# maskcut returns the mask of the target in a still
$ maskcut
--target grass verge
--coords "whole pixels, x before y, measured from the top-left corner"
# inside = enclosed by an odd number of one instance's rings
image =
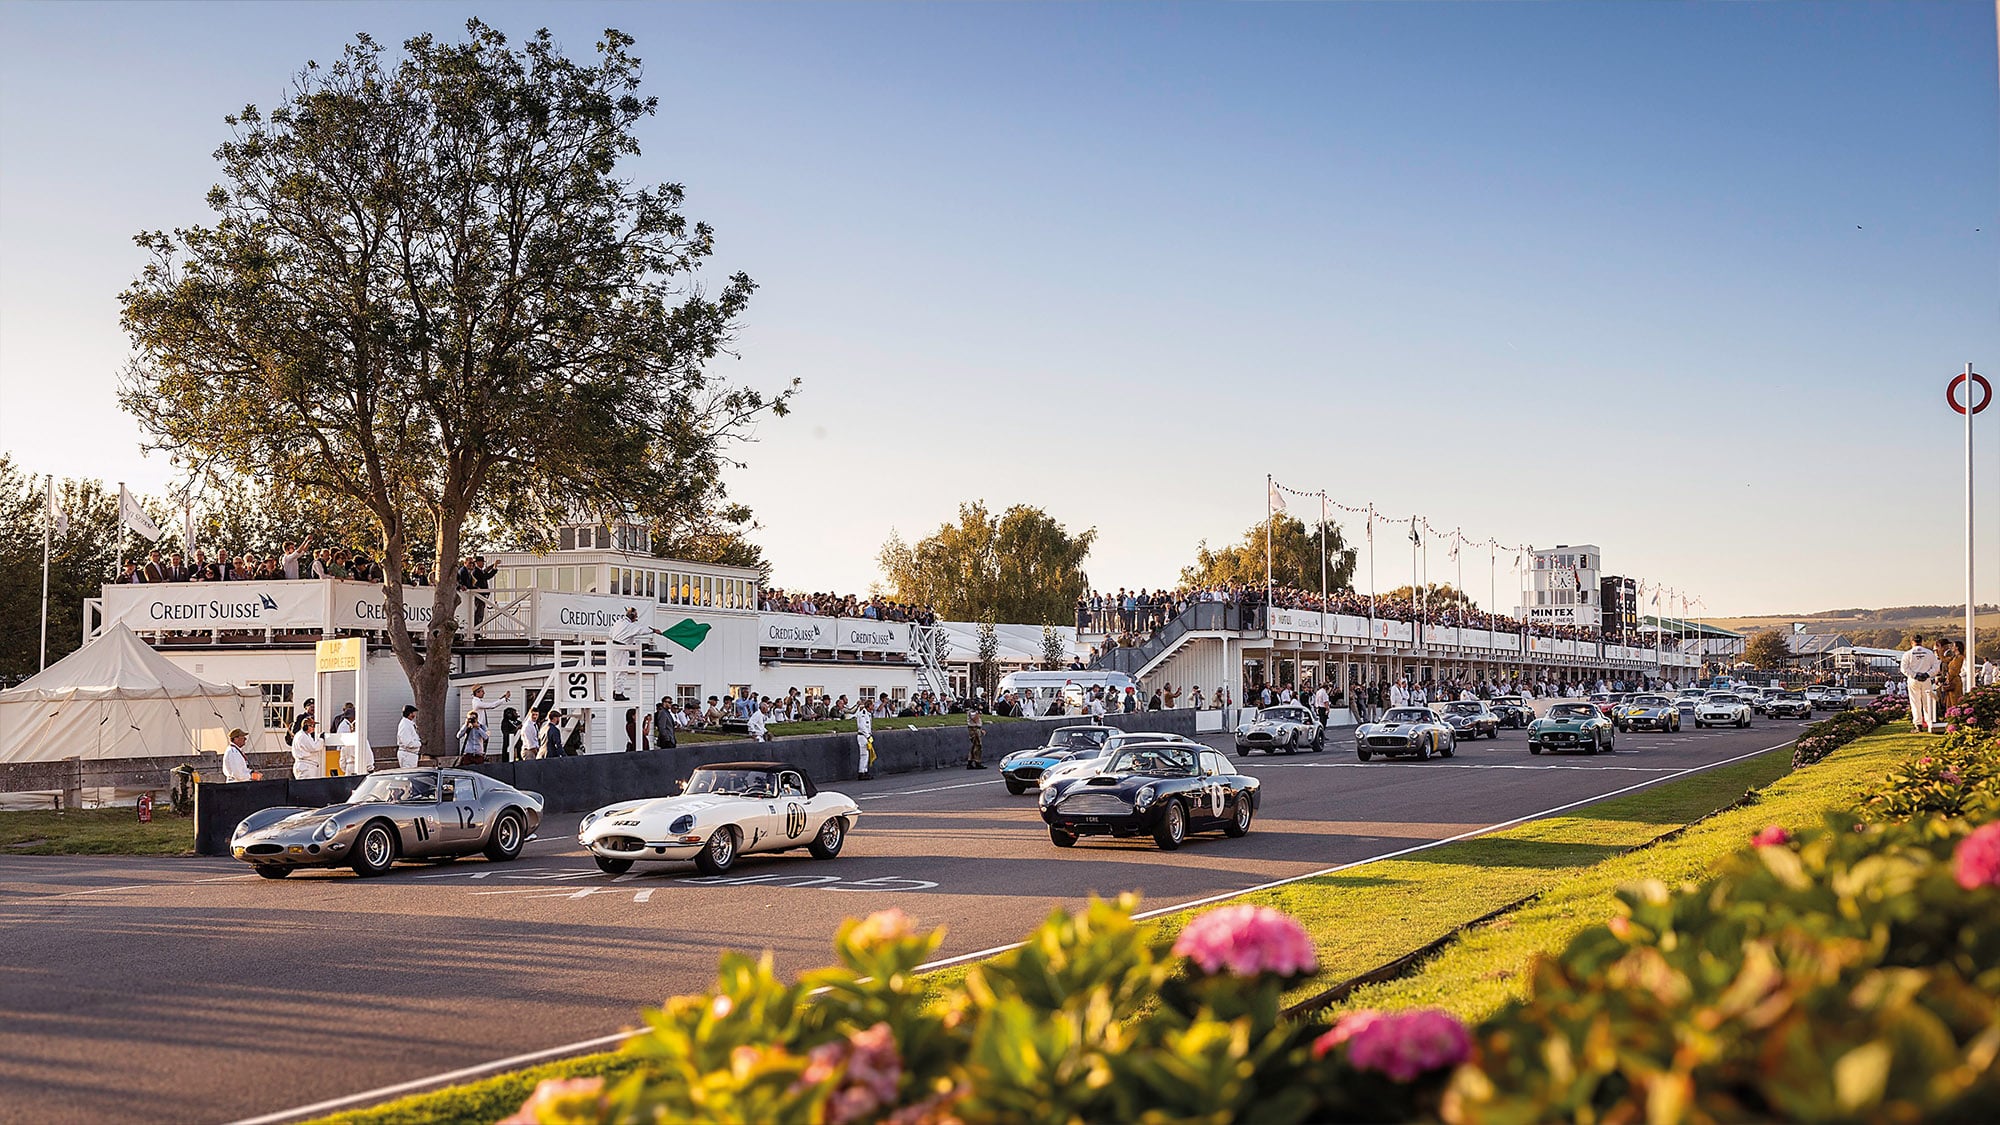
[[[128,855],[177,856],[193,854],[194,821],[157,808],[153,822],[139,823],[135,809],[129,806],[100,809],[0,812],[0,855]]]
[[[1926,741],[1905,723],[1893,724],[1837,750],[1821,762],[1778,778],[1747,806],[1725,810],[1659,846],[1619,856],[1566,875],[1532,903],[1463,934],[1414,971],[1393,981],[1357,989],[1341,1008],[1434,1006],[1450,1010],[1469,1021],[1483,1018],[1525,991],[1528,966],[1537,953],[1559,951],[1580,932],[1615,915],[1615,892],[1620,886],[1649,878],[1672,884],[1703,879],[1722,858],[1745,847],[1753,834],[1769,823],[1796,831],[1815,826],[1824,812],[1858,807],[1896,757]]]

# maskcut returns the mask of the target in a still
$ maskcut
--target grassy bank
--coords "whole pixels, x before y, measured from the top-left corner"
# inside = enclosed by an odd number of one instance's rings
[[[1772,823],[1795,831],[1816,825],[1824,812],[1855,808],[1898,756],[1926,740],[1903,721],[1843,747],[1818,764],[1781,776],[1760,792],[1755,803],[1722,812],[1655,847],[1605,860],[1582,871],[1567,873],[1534,902],[1466,933],[1414,972],[1395,980],[1357,990],[1341,1006],[1392,1008],[1431,1006],[1449,1009],[1469,1021],[1482,1018],[1525,990],[1525,971],[1536,953],[1560,951],[1581,930],[1613,916],[1617,887],[1648,878],[1672,884],[1704,878],[1721,858],[1744,847],[1755,832]]]
[[[154,821],[140,824],[135,808],[127,807],[57,811],[0,812],[0,855],[130,855],[175,856],[193,854],[193,820],[156,807]]]

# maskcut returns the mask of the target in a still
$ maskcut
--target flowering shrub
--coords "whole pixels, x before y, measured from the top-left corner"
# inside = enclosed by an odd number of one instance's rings
[[[513,1119],[549,1125],[642,1121],[887,1122],[897,1125],[1033,1121],[1252,1120],[1275,1122],[1406,1119],[1434,1114],[1449,1073],[1469,1052],[1470,1033],[1444,1012],[1394,1014],[1348,1041],[1314,1044],[1321,1028],[1280,1016],[1285,986],[1317,965],[1311,940],[1296,921],[1277,911],[1239,905],[1193,918],[1171,945],[1130,919],[1131,900],[1093,905],[1077,916],[1057,912],[1018,949],[975,966],[962,986],[935,1003],[919,988],[915,970],[937,950],[943,932],[920,932],[898,912],[846,923],[835,939],[839,965],[785,985],[765,959],[726,954],[714,995],[672,999],[624,1049],[646,1060],[641,1070],[617,1084],[544,1084]]]
[[[1474,1065],[1457,1070],[1443,1107],[1446,1120],[1465,1122],[1553,1120],[1977,1119],[2000,1098],[2000,893],[1954,874],[1954,846],[1976,857],[1957,866],[1984,878],[1988,844],[1973,845],[1962,821],[1867,825],[1847,815],[1790,845],[1772,844],[1740,852],[1707,884],[1674,892],[1655,882],[1621,891],[1621,925],[1595,927],[1534,967],[1529,998],[1511,1004],[1478,1030]]]
[[[2000,769],[1996,769],[1996,748],[1992,742],[1971,742],[1954,737],[1943,740],[1921,753],[1909,755],[1884,778],[1881,789],[1869,799],[1863,811],[1872,818],[1904,821],[1921,815],[1960,817],[2000,801]]]
[[[1794,743],[1793,764],[1795,768],[1818,762],[1836,749],[1876,729],[1890,719],[1871,709],[1858,709],[1838,712],[1826,719],[1807,726]]]
[[[1940,717],[1947,725],[1947,732],[1970,731],[1989,735],[2000,734],[2000,686],[1982,686],[1964,696],[1959,704],[1949,708]]]

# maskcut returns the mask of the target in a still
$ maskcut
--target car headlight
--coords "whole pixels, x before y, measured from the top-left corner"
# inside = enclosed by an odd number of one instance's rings
[[[1057,799],[1059,794],[1058,788],[1052,786],[1041,789],[1039,799],[1041,805],[1046,806],[1052,805]]]
[[[672,821],[668,828],[669,834],[677,835],[690,832],[694,824],[694,818],[692,814],[685,814]]]
[[[579,823],[579,833],[589,827],[603,815],[602,810],[591,812],[585,815]]]
[[[1152,804],[1157,794],[1156,787],[1151,785],[1141,787],[1135,796],[1135,809],[1144,810]]]
[[[333,820],[326,820],[313,834],[312,839],[316,841],[323,841],[330,840],[340,829],[340,824]]]

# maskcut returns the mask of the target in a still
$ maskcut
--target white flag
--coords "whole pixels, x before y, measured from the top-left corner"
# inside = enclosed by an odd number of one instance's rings
[[[154,521],[146,514],[126,487],[121,484],[119,499],[119,515],[121,527],[130,531],[149,541],[156,541],[161,538],[162,532]]]
[[[1286,510],[1286,504],[1279,487],[1272,481],[1269,485],[1269,507],[1272,512],[1282,512]]]
[[[195,549],[196,529],[196,524],[191,505],[184,508],[183,540],[183,549],[190,553]]]
[[[55,536],[67,535],[69,524],[66,513],[62,509],[54,492],[51,479],[47,494],[47,524]]]

